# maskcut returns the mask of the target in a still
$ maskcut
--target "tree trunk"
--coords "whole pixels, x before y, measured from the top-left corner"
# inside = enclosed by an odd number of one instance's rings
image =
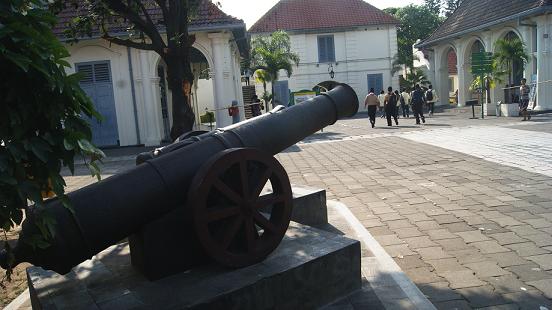
[[[172,111],[173,121],[171,131],[171,138],[175,140],[184,133],[192,130],[194,124],[195,118],[190,97],[192,87],[194,79],[190,63],[190,49],[196,37],[188,35],[188,12],[190,8],[190,1],[182,0],[169,0],[169,4],[168,9],[170,17],[166,24],[167,28],[168,48],[164,58],[168,66],[168,70],[167,75],[172,94]]]
[[[263,80],[263,86],[264,92],[263,96],[265,96],[267,92],[267,88],[266,81]],[[268,112],[269,110],[268,103],[269,105],[269,103],[265,101],[265,112]]]
[[[173,141],[177,139],[181,135],[192,130],[195,121],[195,117],[190,99],[190,93],[193,82],[193,77],[191,74],[190,64],[183,57],[171,56],[167,62],[167,76],[172,95],[172,117],[173,119],[170,136]]]
[[[274,87],[275,81],[271,81],[271,97],[272,95],[271,104],[273,109],[275,108],[276,104],[275,105],[275,100]]]

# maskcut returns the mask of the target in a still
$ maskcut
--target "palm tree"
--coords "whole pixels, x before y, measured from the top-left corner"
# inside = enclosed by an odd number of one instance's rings
[[[496,63],[501,65],[502,70],[508,74],[508,84],[510,87],[514,83],[513,79],[513,75],[520,72],[514,72],[514,64],[518,63],[523,64],[517,69],[522,71],[525,65],[529,60],[529,56],[525,49],[525,44],[518,38],[504,38],[496,41],[495,46],[495,52],[493,56]],[[505,96],[506,102],[510,102],[511,98],[511,90],[509,87],[506,91]]]
[[[513,75],[520,72],[514,72],[514,63],[521,63],[522,65],[518,70],[523,70],[524,65],[528,62],[530,57],[527,53],[525,48],[525,44],[518,38],[509,39],[505,38],[506,39],[500,39],[496,41],[495,46],[496,46],[494,56],[493,54],[494,59],[498,64],[502,64],[502,68],[508,75],[508,80],[509,84],[513,84]]]
[[[429,80],[428,79],[425,75],[422,69],[418,68],[414,68],[407,72],[407,73],[404,78],[401,79],[401,88],[408,88],[413,89],[415,85],[426,85],[430,84]]]
[[[266,97],[266,82],[271,82],[271,90],[272,94],[270,98],[274,98],[274,83],[279,79],[279,71],[282,70],[286,71],[288,78],[293,74],[293,64],[298,65],[299,61],[299,56],[291,51],[291,45],[289,35],[285,32],[280,30],[272,33],[270,36],[261,36],[252,40],[251,45],[251,67],[259,79],[264,81],[265,95]]]

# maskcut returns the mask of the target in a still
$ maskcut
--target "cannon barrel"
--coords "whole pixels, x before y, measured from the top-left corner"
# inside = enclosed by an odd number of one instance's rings
[[[46,203],[46,207],[32,210],[24,221],[18,243],[13,251],[14,257],[9,257],[4,249],[0,254],[0,265],[5,268],[25,261],[65,275],[73,267],[113,244],[134,233],[144,225],[185,204],[192,179],[202,164],[214,155],[226,149],[240,147],[256,148],[275,155],[328,125],[335,123],[338,119],[355,115],[359,105],[358,98],[351,86],[341,84],[332,90],[298,105],[267,114],[200,136],[195,143],[186,146],[145,162],[123,173],[111,177],[68,194],[73,210],[64,207],[60,200],[54,199]],[[46,212],[56,221],[50,246],[45,248],[32,247],[25,241],[40,233],[35,220],[42,212]]]

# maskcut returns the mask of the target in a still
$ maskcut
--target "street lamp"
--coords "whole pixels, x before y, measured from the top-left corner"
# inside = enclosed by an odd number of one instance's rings
[[[328,67],[328,72],[329,74],[331,79],[334,79],[335,75],[334,68],[333,70],[333,65],[331,62]]]

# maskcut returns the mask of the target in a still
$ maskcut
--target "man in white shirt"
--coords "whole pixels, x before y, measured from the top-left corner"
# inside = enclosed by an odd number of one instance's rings
[[[409,118],[410,110],[410,103],[411,99],[410,94],[406,91],[408,90],[404,88],[402,91],[400,99],[400,104],[404,118]]]
[[[382,90],[378,96],[379,104],[379,110],[381,114],[381,118],[384,118],[385,116],[384,103],[386,95],[384,91]]]

